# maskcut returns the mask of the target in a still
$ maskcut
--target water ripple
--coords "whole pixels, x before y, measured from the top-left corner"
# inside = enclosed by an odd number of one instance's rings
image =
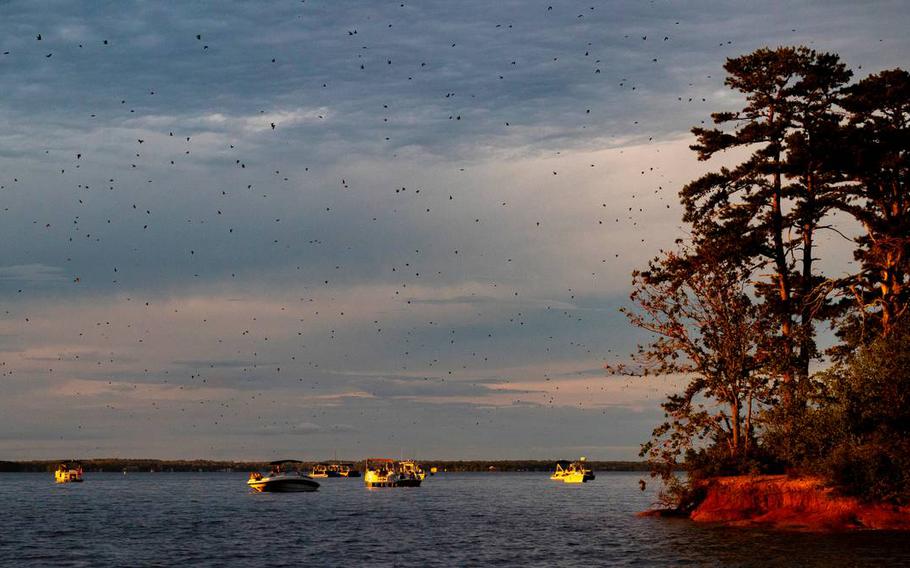
[[[420,489],[366,490],[358,479],[327,479],[316,494],[251,494],[245,487],[246,474],[208,473],[86,474],[85,484],[56,486],[49,474],[4,474],[0,479],[0,506],[8,525],[0,534],[0,566],[170,566],[181,563],[197,566],[299,565],[306,562],[327,565],[419,566],[530,565],[587,566],[910,566],[910,551],[903,534],[861,533],[838,535],[785,534],[762,530],[697,525],[684,521],[635,517],[634,513],[647,507],[652,497],[637,490],[638,474],[600,473],[596,481],[579,487],[553,483],[543,474],[445,474],[428,479]]]

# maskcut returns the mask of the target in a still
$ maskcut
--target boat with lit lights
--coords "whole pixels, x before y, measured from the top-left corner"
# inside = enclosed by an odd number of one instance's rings
[[[395,461],[387,458],[370,458],[365,461],[365,469],[363,477],[365,486],[369,488],[378,487],[398,487],[400,478]]]
[[[348,462],[333,461],[329,462],[328,469],[330,473],[330,478],[332,473],[336,473],[338,477],[360,477],[361,475],[360,471],[355,466],[355,464]]]
[[[83,470],[81,465],[77,463],[65,463],[60,463],[55,471],[55,482],[59,484],[64,483],[83,482]]]
[[[578,461],[572,462],[565,460],[557,460],[555,472],[550,477],[551,480],[562,481],[565,483],[583,483],[595,479],[595,476],[592,469],[586,465],[586,457],[581,457]]]
[[[399,482],[399,486],[406,486],[415,487],[419,486],[426,476],[426,472],[413,460],[406,460],[398,462]]]
[[[314,465],[310,474],[310,478],[330,478],[341,477],[339,472],[330,462],[321,462]]]

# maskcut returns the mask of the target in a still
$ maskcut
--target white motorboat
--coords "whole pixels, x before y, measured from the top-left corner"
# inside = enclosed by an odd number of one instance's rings
[[[299,464],[304,463],[297,460],[281,460],[270,463],[272,467],[268,474],[262,474],[258,472],[252,472],[247,483],[253,490],[260,492],[313,492],[319,488],[319,483],[299,471]]]

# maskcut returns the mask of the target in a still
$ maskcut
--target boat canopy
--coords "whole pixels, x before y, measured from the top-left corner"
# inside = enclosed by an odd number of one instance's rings
[[[284,460],[278,460],[270,462],[269,465],[281,465],[287,463],[304,463],[303,461],[297,460],[286,459]]]
[[[395,462],[395,460],[388,458],[369,458],[365,461],[374,462],[384,462],[391,463]]]

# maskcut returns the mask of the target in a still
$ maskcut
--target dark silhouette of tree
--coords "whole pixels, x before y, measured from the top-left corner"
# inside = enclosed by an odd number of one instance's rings
[[[635,305],[634,310],[624,310],[632,324],[653,334],[652,341],[639,347],[633,358],[635,366],[612,369],[627,374],[680,376],[686,380],[685,386],[680,393],[670,395],[662,405],[667,420],[655,429],[649,442],[643,445],[641,453],[654,467],[654,473],[669,482],[680,458],[695,452],[707,450],[716,454],[735,471],[744,463],[754,445],[754,418],[756,410],[767,402],[771,391],[765,371],[769,361],[767,326],[758,307],[748,293],[748,270],[738,260],[710,254],[704,246],[700,255],[684,249],[677,253],[667,253],[651,261],[648,271],[635,272],[631,299]]]
[[[896,68],[869,76],[847,90],[841,104],[849,113],[849,126],[845,131],[843,146],[851,155],[841,163],[854,182],[843,190],[844,198],[838,202],[838,207],[853,216],[863,226],[864,234],[858,238],[854,257],[860,264],[860,273],[848,282],[851,297],[857,302],[857,309],[851,313],[842,331],[849,345],[865,343],[881,333],[888,334],[897,320],[908,313],[910,302],[910,161],[910,73]]]
[[[803,404],[797,383],[808,382],[810,361],[818,355],[814,339],[816,321],[829,316],[827,295],[815,293],[823,278],[814,269],[814,238],[820,222],[837,194],[832,191],[841,178],[829,168],[836,150],[831,137],[839,128],[839,116],[834,112],[838,94],[851,75],[836,55],[817,53],[807,48],[782,47],[772,50],[766,48],[726,61],[727,86],[744,94],[747,103],[740,111],[713,113],[714,122],[723,128],[693,128],[698,142],[692,146],[700,160],[707,160],[721,152],[735,150],[751,152],[745,160],[733,168],[724,167],[688,184],[681,192],[686,222],[690,222],[699,239],[738,257],[756,276],[770,272],[770,276],[756,282],[756,292],[763,300],[762,308],[778,327],[776,372],[783,382],[781,394],[787,413],[798,412]]]
[[[679,194],[692,236],[674,251],[653,259],[646,270],[633,273],[632,309],[624,310],[632,324],[654,334],[633,356],[633,365],[609,367],[616,373],[678,375],[685,386],[664,401],[665,421],[656,427],[641,453],[665,483],[664,497],[683,508],[698,496],[674,474],[682,461],[692,480],[716,474],[763,470],[812,472],[854,495],[910,503],[910,483],[905,456],[910,445],[907,427],[906,358],[910,305],[910,74],[900,69],[884,71],[848,86],[852,74],[835,54],[819,53],[804,47],[764,48],[726,62],[726,85],[744,95],[745,105],[738,111],[712,114],[716,128],[694,128],[698,158],[705,161],[726,152],[728,164],[686,185]],[[817,234],[829,228],[849,240],[835,221],[837,211],[849,214],[862,228],[852,252],[860,271],[842,278],[827,278],[819,272]],[[823,320],[835,323],[842,342],[831,350],[836,364],[826,371],[810,374],[810,363],[822,357],[816,344],[816,325]]]

